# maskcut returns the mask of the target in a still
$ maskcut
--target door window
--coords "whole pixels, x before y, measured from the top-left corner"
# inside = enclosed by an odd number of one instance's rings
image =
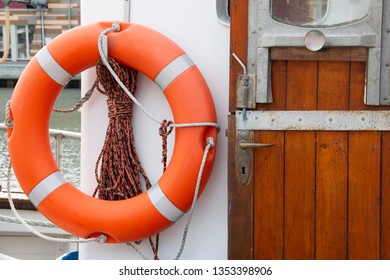
[[[296,26],[332,26],[344,24],[360,20],[366,17],[369,12],[371,0],[292,0],[271,0],[270,5],[271,5],[270,9],[271,15],[276,21]]]

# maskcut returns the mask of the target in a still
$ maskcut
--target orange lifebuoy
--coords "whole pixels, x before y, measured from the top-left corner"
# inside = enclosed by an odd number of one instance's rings
[[[212,127],[177,128],[175,136],[175,145],[172,157],[166,171],[152,188],[140,195],[130,199],[118,201],[108,201],[96,199],[80,191],[63,177],[52,155],[48,132],[50,115],[55,101],[63,88],[71,78],[86,69],[94,66],[99,58],[97,40],[102,31],[111,26],[110,21],[81,26],[66,32],[55,38],[32,59],[23,72],[15,88],[11,101],[11,115],[14,125],[9,131],[9,152],[16,176],[23,190],[40,212],[60,228],[82,238],[89,238],[103,234],[108,237],[107,242],[125,242],[139,240],[157,233],[168,227],[190,208],[200,165],[208,136],[217,139],[217,130]],[[175,123],[216,122],[216,114],[212,98],[206,83],[199,70],[192,62],[181,48],[161,34],[146,27],[130,23],[120,23],[120,32],[108,34],[108,47],[109,55],[120,63],[136,69],[157,83],[162,89],[171,108]],[[214,163],[215,149],[208,153],[200,189],[200,193],[204,188]]]

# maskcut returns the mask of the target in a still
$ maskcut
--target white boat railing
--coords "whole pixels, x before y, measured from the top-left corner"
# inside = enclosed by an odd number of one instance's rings
[[[63,141],[63,139],[67,138],[69,139],[80,140],[81,138],[81,133],[62,130],[53,129],[49,129],[49,135],[54,138],[54,156],[58,166],[61,170],[62,153]],[[0,123],[0,131],[3,132],[7,132],[7,127],[2,123]]]

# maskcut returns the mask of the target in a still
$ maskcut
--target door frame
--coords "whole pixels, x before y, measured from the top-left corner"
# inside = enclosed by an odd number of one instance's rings
[[[253,259],[254,255],[253,245],[254,243],[254,235],[253,230],[254,226],[253,183],[253,176],[250,176],[248,182],[242,186],[237,176],[236,155],[236,118],[235,114],[236,110],[236,83],[238,75],[243,74],[243,70],[240,64],[230,55],[230,75],[229,99],[228,131],[227,133],[228,141],[228,206],[228,259]],[[248,38],[248,0],[244,1],[240,0],[230,0],[230,31],[230,45],[231,53],[235,53],[246,65]]]

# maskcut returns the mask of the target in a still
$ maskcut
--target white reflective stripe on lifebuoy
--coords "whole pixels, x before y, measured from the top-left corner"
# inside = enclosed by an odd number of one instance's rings
[[[67,85],[67,84],[73,77],[72,75],[68,73],[65,69],[63,69],[61,65],[57,63],[57,62],[52,56],[46,47],[43,47],[36,55],[36,57],[38,62],[43,69],[54,81],[63,86]]]
[[[179,209],[166,197],[158,183],[157,182],[154,186],[147,191],[149,198],[154,206],[160,213],[162,215],[167,219],[172,222],[175,222],[185,213]]]
[[[182,55],[178,57],[171,62],[165,67],[161,70],[154,80],[155,83],[164,91],[173,80],[186,70],[194,65],[194,64],[187,54],[182,54]]]
[[[57,171],[48,176],[35,186],[29,194],[28,196],[30,200],[35,207],[38,207],[41,202],[52,192],[63,184],[68,182],[59,171]]]

